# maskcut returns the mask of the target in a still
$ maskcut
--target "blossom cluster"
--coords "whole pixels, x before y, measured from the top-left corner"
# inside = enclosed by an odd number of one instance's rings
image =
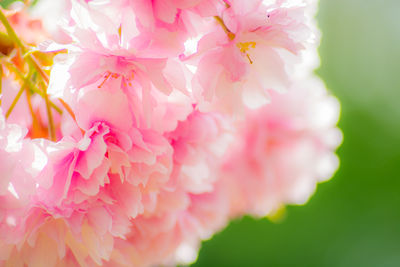
[[[1,59],[0,124],[0,266],[155,266],[188,263],[195,260],[200,243],[221,229],[233,218],[245,215],[266,216],[275,212],[284,204],[304,204],[315,189],[317,183],[331,177],[339,163],[334,151],[341,142],[341,133],[336,127],[339,114],[339,102],[328,93],[323,84],[312,72],[318,65],[317,49],[319,36],[314,19],[317,3],[312,0],[107,0],[40,0],[34,7],[1,11],[0,44]]]

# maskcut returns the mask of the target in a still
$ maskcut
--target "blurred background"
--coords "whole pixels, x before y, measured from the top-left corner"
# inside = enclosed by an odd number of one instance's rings
[[[344,135],[344,141],[338,152],[341,162],[340,169],[330,181],[319,185],[316,193],[305,206],[289,206],[284,217],[280,222],[272,222],[266,218],[262,219],[243,218],[233,222],[222,232],[203,244],[198,260],[192,267],[287,266],[333,266],[337,267],[372,266],[387,267],[400,265],[400,78],[400,0],[320,0],[318,22],[323,34],[322,43],[319,50],[322,63],[316,73],[324,79],[329,89],[340,99],[342,106],[342,113],[339,125]],[[0,0],[2,6],[16,0]]]
[[[340,99],[342,106],[342,113],[339,125],[344,135],[344,141],[338,152],[341,162],[340,169],[330,181],[319,185],[315,194],[306,205],[287,207],[286,216],[279,224],[266,219],[257,219],[245,218],[234,222],[226,229],[203,244],[198,260],[192,267],[228,266],[233,267],[246,266],[332,266],[339,267],[371,266],[378,267],[400,266],[400,0],[320,0],[318,22],[323,34],[322,43],[319,50],[322,62],[317,74],[322,77],[330,90]]]

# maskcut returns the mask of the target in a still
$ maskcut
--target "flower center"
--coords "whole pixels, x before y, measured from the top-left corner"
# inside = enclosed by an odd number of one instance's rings
[[[256,46],[256,42],[240,42],[236,44],[238,48],[239,48],[241,53],[245,54],[248,59],[251,65],[253,62],[248,53],[246,52],[248,51],[252,48],[255,48]]]
[[[117,73],[113,73],[113,72],[108,71],[104,74],[103,79],[103,81],[96,87],[101,88],[102,88],[107,81],[111,79],[118,79],[121,75],[123,79],[123,83],[126,85],[132,86],[132,84],[131,82],[134,78],[134,72],[132,71],[128,73],[125,75]]]

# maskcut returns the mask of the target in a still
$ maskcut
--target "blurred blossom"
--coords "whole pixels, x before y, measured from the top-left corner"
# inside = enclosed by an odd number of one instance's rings
[[[249,212],[259,216],[264,216],[276,211],[284,204],[302,204],[306,202],[315,189],[317,183],[329,179],[338,168],[339,162],[334,152],[342,140],[341,132],[336,126],[340,112],[340,106],[336,98],[328,94],[322,82],[316,78],[296,81],[287,94],[271,94],[271,103],[258,110],[249,110],[246,115],[246,120],[240,123],[238,135],[235,146],[229,154],[230,156],[222,170],[222,175],[232,187],[232,214],[244,214]]]

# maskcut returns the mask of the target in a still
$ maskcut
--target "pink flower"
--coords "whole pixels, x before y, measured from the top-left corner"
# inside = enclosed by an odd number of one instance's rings
[[[71,43],[72,39],[63,29],[63,24],[70,19],[70,13],[66,11],[71,9],[71,1],[67,0],[60,0],[56,1],[48,0],[39,1],[29,8],[29,13],[33,18],[40,19],[42,23],[43,28],[48,32],[51,38],[50,39],[55,41],[59,43]]]
[[[5,66],[2,82],[0,120],[0,266],[154,266],[187,263],[195,260],[200,243],[221,229],[233,217],[245,214],[266,215],[283,205],[304,203],[314,190],[316,183],[330,177],[337,167],[338,161],[333,152],[341,141],[340,131],[335,127],[340,109],[335,99],[329,96],[319,79],[303,80],[318,63],[315,54],[316,29],[311,18],[315,10],[316,0],[281,0],[271,1],[251,0],[118,0],[108,1],[86,0],[60,0],[58,10],[46,10],[61,18],[64,34],[56,35],[63,44],[43,42],[34,53],[10,54],[19,69],[33,85],[21,89]],[[41,95],[48,92],[54,105],[63,104],[63,114],[52,113],[58,142],[39,138],[48,136],[47,106]],[[46,69],[38,70],[41,57],[54,61],[47,91],[42,86],[47,83]],[[4,116],[13,104],[19,91],[23,96],[6,120]],[[276,93],[287,90],[293,81],[294,86],[286,96]],[[193,43],[197,43],[197,51],[190,52]],[[48,52],[58,52],[54,59]],[[261,108],[270,98],[272,103]]]
[[[191,101],[186,89],[185,70],[184,66],[173,59],[148,59],[138,58],[131,56],[102,55],[88,50],[81,50],[78,48],[71,48],[70,54],[66,56],[62,55],[59,56],[52,70],[49,91],[54,97],[61,97],[73,107],[79,95],[86,91],[90,91],[102,89],[113,91],[120,91],[124,93],[129,102],[130,109],[135,119],[135,124],[139,127],[150,127],[154,110],[160,105],[162,106],[179,98],[178,102],[182,109],[189,113],[191,109]],[[176,116],[168,119],[171,120],[178,120],[179,114],[176,114]]]
[[[58,262],[66,260],[66,253],[72,253],[74,259],[80,262],[93,262],[100,264],[110,258],[115,238],[124,238],[129,231],[132,219],[145,212],[153,209],[160,191],[168,181],[172,168],[172,149],[165,137],[150,129],[140,130],[134,127],[128,103],[122,91],[115,92],[102,89],[85,91],[78,99],[75,106],[77,123],[76,131],[85,130],[84,136],[77,140],[67,136],[59,143],[45,142],[41,145],[41,150],[47,154],[47,165],[33,180],[36,191],[30,202],[31,206],[24,212],[24,221],[21,225],[35,248],[27,250],[34,254],[44,246],[54,246],[60,251],[54,261]],[[52,237],[54,230],[61,240],[68,239],[67,243],[39,239],[43,236]],[[27,246],[25,239],[16,244],[19,248]],[[19,257],[29,263],[30,259],[22,255],[18,249]],[[82,250],[78,243],[82,241],[86,248]],[[53,229],[55,223],[59,228]],[[75,132],[72,136],[80,136]],[[28,222],[34,222],[31,226]],[[108,109],[103,108],[107,105]]]
[[[202,239],[208,238],[227,223],[229,212],[229,196],[225,186],[217,178],[217,169],[223,154],[231,140],[229,128],[222,116],[211,113],[203,113],[195,111],[184,121],[180,122],[175,130],[167,135],[174,150],[174,165],[170,180],[161,192],[154,210],[143,214],[132,220],[131,232],[127,236],[127,240],[117,239],[115,245],[115,250],[108,266],[151,266],[165,264],[190,263],[196,259],[198,247]]]
[[[11,124],[7,123],[2,115],[0,115],[0,172],[1,176],[0,187],[0,244],[1,250],[0,261],[8,258],[13,246],[22,240],[25,234],[25,220],[28,215],[30,207],[32,207],[31,199],[36,193],[36,187],[35,178],[43,167],[46,162],[45,154],[41,153],[38,143],[30,142],[24,138],[27,133],[27,129],[15,124]]]
[[[213,190],[213,184],[216,182],[219,163],[232,139],[232,130],[230,127],[228,118],[216,113],[203,113],[196,110],[189,115],[185,121],[179,123],[176,129],[167,135],[174,150],[174,168],[172,178],[181,187],[186,191],[197,194],[205,192],[209,192]]]
[[[220,144],[226,144],[230,141],[228,128],[223,118],[216,114],[206,114],[195,111],[179,124],[175,130],[167,134],[166,140],[151,130],[139,131],[109,115],[113,111],[120,115],[127,107],[127,103],[117,98],[110,102],[108,113],[102,116],[96,105],[86,105],[86,101],[100,101],[99,108],[104,105],[96,94],[108,94],[107,100],[111,100],[113,96],[101,90],[87,92],[77,105],[85,109],[85,116],[77,112],[78,125],[86,130],[85,136],[78,142],[66,139],[58,143],[47,143],[42,146],[47,152],[48,162],[37,178],[37,192],[34,203],[25,216],[24,230],[28,237],[16,244],[25,254],[11,244],[7,248],[11,251],[7,259],[12,264],[18,257],[26,263],[36,263],[43,259],[46,250],[55,252],[49,264],[103,264],[134,264],[144,266],[185,260],[180,255],[183,247],[191,248],[194,256],[201,239],[207,238],[227,223],[229,199],[223,185],[217,181],[215,175],[219,160],[224,151]],[[171,151],[167,138],[175,150],[172,158]],[[197,173],[205,167],[210,171]],[[169,165],[173,159],[173,172]]]
[[[251,1],[239,0],[231,2],[227,1],[227,7],[221,11],[220,16],[216,17],[216,23],[219,27],[214,27],[212,31],[200,39],[194,60],[198,60],[198,67],[193,80],[194,92],[202,108],[207,110],[211,108],[236,113],[242,111],[243,104],[249,107],[259,107],[269,100],[267,90],[284,91],[290,83],[289,72],[300,58],[300,53],[310,40],[311,32],[306,20],[304,8],[300,3],[286,8],[288,1],[278,1],[274,4],[265,5],[260,1]]]
[[[105,53],[112,51],[120,55],[128,52],[138,57],[153,58],[162,58],[176,56],[183,52],[185,40],[196,31],[197,25],[202,23],[198,15],[206,15],[211,16],[215,14],[218,1],[214,0],[202,0],[170,1],[162,0],[150,1],[146,0],[136,1],[127,0],[103,1],[79,1],[73,0],[71,4],[69,22],[65,27],[70,36],[82,46],[96,52]]]
[[[42,25],[41,19],[35,19],[30,16],[27,9],[15,4],[14,10],[5,10],[7,17],[13,28],[19,36],[23,36],[24,41],[31,45],[35,45],[48,39],[49,35],[45,30]],[[6,31],[1,23],[0,28],[4,33]]]
[[[310,80],[297,82],[288,94],[282,95],[275,93],[271,95],[272,103],[258,110],[248,111],[246,120],[240,128],[239,137],[236,148],[231,151],[231,156],[222,170],[225,177],[231,183],[232,207],[232,214],[250,213],[263,216],[285,204],[301,204],[306,202],[315,189],[317,183],[330,178],[338,166],[338,159],[333,153],[341,141],[341,132],[335,127],[339,114],[339,106],[338,101],[327,93],[321,81],[315,78]]]
[[[193,262],[197,257],[197,253],[201,240],[209,238],[217,231],[223,228],[227,223],[229,207],[229,199],[226,191],[223,185],[217,182],[213,185],[214,189],[210,192],[198,194],[186,194],[178,191],[167,193],[161,196],[159,203],[167,202],[170,208],[174,206],[175,210],[160,212],[156,215],[148,216],[143,215],[134,220],[132,230],[127,240],[120,239],[116,240],[114,252],[107,266],[142,266],[175,265],[179,263],[187,264]]]
[[[118,237],[123,238],[129,230],[130,220],[154,206],[158,193],[167,181],[171,172],[172,162],[172,150],[167,141],[163,136],[151,130],[139,130],[133,126],[132,117],[125,95],[121,91],[113,92],[98,89],[85,92],[78,100],[76,107],[76,118],[79,127],[86,131],[85,135],[79,142],[64,140],[47,148],[48,152],[49,162],[41,174],[39,184],[37,202],[52,218],[63,218],[68,226],[77,237],[82,234],[84,225],[98,237],[89,242],[95,242],[88,252],[91,259],[99,264],[110,257],[111,250],[99,254],[98,247],[108,240],[108,246],[112,249],[113,239]],[[103,108],[108,102],[108,109]],[[125,113],[125,117],[120,116]]]

